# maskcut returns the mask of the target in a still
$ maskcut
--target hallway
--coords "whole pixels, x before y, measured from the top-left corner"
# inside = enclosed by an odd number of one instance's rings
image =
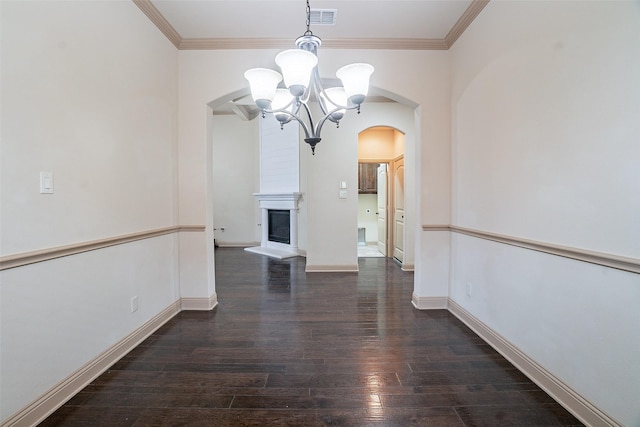
[[[360,258],[360,273],[304,273],[304,257],[278,260],[232,248],[216,249],[216,282],[219,306],[209,312],[188,311],[180,313],[41,424],[45,426],[316,426],[332,425],[431,426],[575,426],[581,424],[446,310],[422,311],[412,308],[413,273],[403,271],[389,258]]]

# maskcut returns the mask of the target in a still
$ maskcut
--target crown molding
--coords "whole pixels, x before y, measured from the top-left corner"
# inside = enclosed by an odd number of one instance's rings
[[[475,19],[489,2],[489,0],[473,0],[469,7],[468,7],[460,18],[445,37],[444,41],[447,47],[447,49],[451,47]]]
[[[151,2],[151,0],[132,0],[152,22],[167,38],[171,43],[179,49],[182,38],[180,35],[166,19]]]
[[[460,18],[454,25],[444,39],[396,38],[374,38],[360,39],[356,38],[336,39],[327,39],[322,41],[323,47],[330,49],[366,49],[389,50],[448,50],[484,8],[490,0],[473,0]],[[151,0],[132,0],[141,10],[168,39],[178,50],[226,50],[249,49],[284,49],[292,47],[293,41],[289,39],[263,38],[183,38],[152,3]]]
[[[374,39],[323,39],[322,44],[323,48],[332,49],[371,49],[394,50],[447,50],[449,47],[444,39],[422,39],[400,38],[378,38]],[[244,49],[281,49],[292,48],[293,44],[292,39],[246,38],[239,39],[229,38],[192,38],[190,39],[181,39],[177,47],[181,50],[221,50]]]
[[[291,39],[247,38],[189,38],[182,39],[178,47],[181,50],[220,50],[243,49],[285,49],[294,47],[294,43]]]
[[[332,49],[366,49],[401,50],[446,50],[448,47],[444,39],[377,38],[375,39],[323,39],[322,44],[323,48]],[[236,39],[230,38],[192,38],[190,39],[182,39],[178,47],[181,50],[214,50],[237,49],[284,49],[293,47],[293,41],[289,39],[249,38]]]
[[[323,47],[337,49],[371,49],[394,50],[446,50],[448,47],[443,39],[426,39],[404,38],[372,38],[368,39],[333,39],[323,40]]]

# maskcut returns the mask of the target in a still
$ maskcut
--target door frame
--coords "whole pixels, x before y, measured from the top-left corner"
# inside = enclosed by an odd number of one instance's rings
[[[393,241],[387,243],[388,257],[392,258],[402,263],[404,262],[404,255],[402,260],[395,258],[395,254],[396,220],[396,197],[395,179],[397,175],[398,165],[401,163],[404,168],[404,154],[401,154],[389,162],[391,171],[388,174],[388,183],[391,187],[391,189],[387,195],[393,198],[387,203],[391,213],[388,214],[387,222],[387,226],[391,225],[391,230],[390,237]],[[402,245],[404,249],[406,242],[405,234],[406,232],[406,227],[403,225]],[[403,200],[406,195],[407,194],[403,194]],[[404,186],[403,187],[403,193],[405,193]],[[403,205],[403,211],[406,209]]]
[[[394,215],[390,213],[395,212],[395,204],[393,183],[396,175],[397,164],[400,160],[404,160],[404,153],[390,159],[358,159],[358,163],[368,163],[387,164],[388,166],[387,170],[386,187],[387,194],[386,201],[387,216],[386,221],[386,246],[384,256],[388,258],[393,258],[393,246],[395,229],[394,225]]]

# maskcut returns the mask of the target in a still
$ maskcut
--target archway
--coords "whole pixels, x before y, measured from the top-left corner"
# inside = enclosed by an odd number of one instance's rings
[[[374,126],[387,126],[398,129],[407,129],[408,138],[407,163],[406,168],[407,212],[408,216],[406,225],[407,233],[410,237],[406,242],[407,247],[403,267],[408,270],[413,269],[415,255],[413,229],[417,221],[415,208],[419,202],[419,183],[416,177],[420,176],[419,147],[420,127],[416,104],[399,96],[378,88],[372,88],[370,98],[363,106],[363,112],[359,117],[367,118],[359,121],[356,133]],[[245,219],[245,227],[216,223],[213,219],[216,213],[224,204],[229,202],[228,198],[221,199],[214,196],[218,192],[215,186],[220,185],[230,187],[232,183],[226,184],[213,180],[216,175],[216,162],[221,159],[215,157],[216,147],[220,144],[237,144],[237,141],[232,141],[220,134],[214,113],[230,101],[236,100],[248,95],[250,90],[244,88],[230,93],[209,103],[207,138],[207,187],[207,216],[211,221],[211,241],[214,237],[213,230],[220,236],[216,241],[231,246],[246,246],[257,243],[259,234],[256,228],[259,224],[258,209],[254,209],[255,215]],[[254,171],[258,169],[256,157],[245,156],[237,170]],[[235,228],[253,229],[254,240],[232,238]],[[300,248],[306,250],[305,232],[301,232]],[[252,126],[251,122],[236,118],[238,126]],[[322,179],[340,181],[342,176],[338,174],[333,177],[325,175]],[[308,160],[303,159],[306,154],[306,145],[302,144],[301,159],[303,163]],[[340,131],[348,127],[349,117],[345,117],[344,124],[341,122]],[[404,110],[400,122],[391,118],[398,115],[398,110]],[[258,192],[258,187],[247,194],[250,203],[254,203],[251,193]],[[257,135],[253,141],[256,151],[258,144]],[[388,108],[394,110],[390,113],[379,113]],[[355,186],[349,188],[350,194],[354,194]],[[354,202],[354,212],[357,211],[357,202]],[[309,161],[316,161],[317,159],[309,157]],[[358,163],[355,156],[352,164]],[[354,263],[357,268],[357,262],[354,255]],[[225,163],[229,164],[228,159],[224,159]],[[232,185],[237,187],[237,180]],[[357,243],[354,238],[353,245]]]
[[[358,257],[392,257],[402,264],[404,260],[405,233],[404,222],[404,178],[405,133],[398,129],[390,126],[374,126],[364,130],[358,134],[358,247]]]

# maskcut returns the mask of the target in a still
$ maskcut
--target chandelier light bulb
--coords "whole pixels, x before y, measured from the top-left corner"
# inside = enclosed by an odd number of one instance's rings
[[[336,123],[343,118],[346,111],[346,108],[341,108],[331,113],[331,111],[335,110],[340,107],[347,107],[348,102],[346,93],[343,87],[333,87],[325,90],[326,96],[323,97],[326,107],[328,115],[330,112],[329,118],[332,122]]]
[[[258,107],[263,110],[269,108],[270,105],[275,96],[277,86],[282,79],[282,75],[279,73],[273,70],[262,68],[255,68],[246,71],[243,76],[249,81],[252,98]]]
[[[369,79],[375,68],[369,64],[363,63],[354,63],[342,67],[336,72],[336,76],[342,81],[347,97],[353,104],[360,105],[364,100],[368,92],[369,83]]]
[[[298,97],[303,95],[310,82],[312,72],[318,61],[317,57],[311,52],[299,49],[289,49],[278,54],[275,59],[276,64],[281,68],[285,84],[290,91],[292,95]]]
[[[282,124],[284,124],[290,121],[292,117],[293,105],[294,98],[287,89],[278,88],[271,104],[271,109],[274,113],[275,118]]]

